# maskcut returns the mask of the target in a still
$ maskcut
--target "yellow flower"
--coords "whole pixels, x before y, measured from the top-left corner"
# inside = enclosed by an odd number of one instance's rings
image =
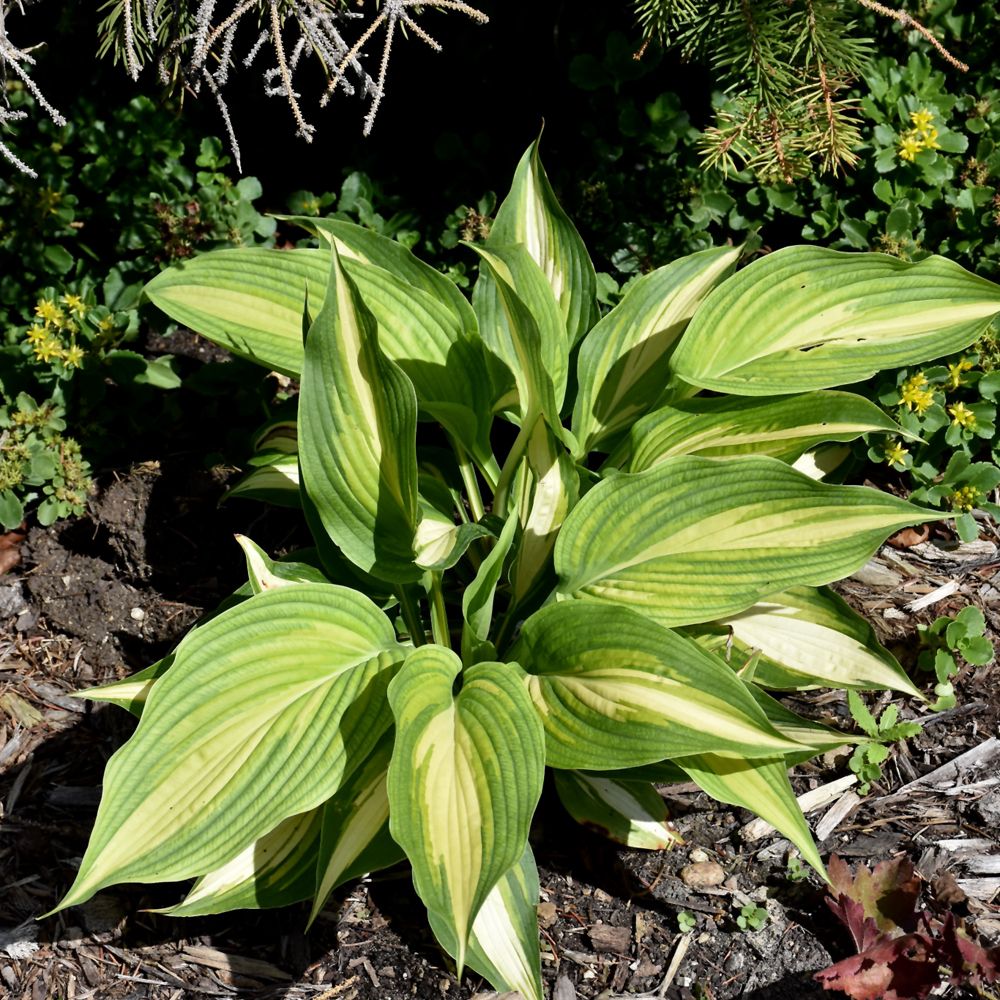
[[[965,428],[969,428],[975,425],[975,414],[964,406],[963,402],[959,402],[947,408],[948,412],[953,416],[953,425],[959,425]]]
[[[924,388],[929,382],[922,372],[918,372],[904,383],[901,388],[901,403],[905,404],[909,410],[916,410],[918,415],[922,415],[934,403],[934,393],[932,389]]]
[[[915,155],[925,148],[923,139],[914,129],[901,134],[901,142],[898,154],[901,159],[912,162],[915,160]]]
[[[64,316],[64,311],[55,305],[54,301],[41,299],[37,304],[35,310],[35,314],[47,322],[54,322]]]
[[[63,351],[61,344],[54,340],[50,339],[35,346],[34,348],[37,359],[44,362],[50,361],[61,356]]]
[[[947,385],[948,390],[954,390],[961,386],[966,384],[961,377],[962,373],[966,371],[971,370],[973,366],[972,362],[964,360],[956,365],[948,364],[949,374]]]
[[[911,120],[915,129],[923,133],[926,133],[935,116],[926,108],[918,112],[912,112],[910,116]]]
[[[885,446],[886,460],[890,467],[898,463],[901,468],[905,466],[904,457],[909,454],[908,449],[903,449],[901,441],[897,440]]]
[[[968,513],[973,510],[980,497],[979,490],[972,486],[964,486],[949,496],[949,500],[954,510],[960,510]]]
[[[924,147],[930,149],[941,149],[940,144],[936,141],[938,137],[938,130],[934,128],[931,128],[922,134],[922,138]]]
[[[87,307],[83,300],[80,296],[66,292],[61,298],[61,302],[67,306],[71,311],[81,315],[86,311]]]
[[[69,367],[80,368],[85,353],[79,345],[73,344],[63,352],[62,358],[65,365]]]
[[[99,322],[98,327],[103,334],[110,334],[113,330],[114,326],[113,319],[109,316]]]
[[[26,338],[29,343],[35,344],[40,343],[48,338],[49,334],[46,328],[34,325],[26,332]]]

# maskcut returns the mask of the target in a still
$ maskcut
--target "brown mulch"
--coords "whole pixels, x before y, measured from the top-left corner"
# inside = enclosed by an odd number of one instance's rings
[[[53,918],[35,922],[67,889],[86,846],[106,761],[135,727],[130,715],[113,707],[69,699],[69,692],[125,676],[162,656],[200,614],[241,583],[245,572],[231,533],[243,529],[273,553],[296,547],[304,536],[288,514],[250,504],[216,507],[225,476],[178,464],[148,465],[108,476],[88,516],[64,527],[31,530],[20,547],[22,561],[0,581],[0,994],[15,999],[174,1000],[210,996],[359,1000],[445,997],[465,1000],[490,989],[473,973],[456,982],[453,964],[435,946],[404,864],[340,889],[306,936],[307,905],[178,919],[149,911],[177,903],[185,889],[177,884],[116,886]],[[751,839],[751,813],[719,805],[688,784],[661,789],[687,846],[667,853],[623,849],[575,825],[548,790],[531,833],[542,886],[539,914],[545,982],[553,1000],[641,995],[722,1000],[806,1000],[825,995],[811,975],[850,952],[849,940],[827,910],[819,878],[789,879],[794,847],[773,832]],[[923,733],[893,750],[882,779],[863,800],[841,786],[808,816],[814,827],[833,819],[820,851],[867,865],[905,852],[917,863],[931,904],[953,906],[993,945],[1000,934],[1000,867],[989,861],[1000,842],[1000,755],[988,757],[953,775],[921,783],[922,778],[996,735],[1000,704],[996,663],[963,668],[958,679],[959,708],[927,722]],[[916,676],[917,627],[974,602],[985,611],[994,641],[1000,621],[1000,565],[991,524],[979,544],[962,549],[941,526],[910,547],[883,546],[872,567],[836,588],[875,626],[880,637],[927,690],[927,675]],[[850,774],[846,753],[831,752],[797,768],[791,779],[797,794],[815,793]],[[851,730],[843,693],[817,691],[785,699],[797,712]],[[715,888],[691,889],[678,874],[693,856],[722,867],[725,881]],[[869,699],[874,711],[894,700],[903,719],[929,715],[925,707],[888,694]],[[759,930],[740,931],[734,920],[750,902],[768,911]],[[906,605],[953,582],[952,592],[919,611]],[[682,935],[679,913],[691,913],[694,929]]]

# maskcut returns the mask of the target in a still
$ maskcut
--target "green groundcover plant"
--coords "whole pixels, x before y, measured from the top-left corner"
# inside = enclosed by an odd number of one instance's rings
[[[470,246],[481,262],[471,306],[454,284],[398,244],[342,220],[302,219],[324,242],[322,249],[220,251],[179,263],[146,285],[156,306],[236,353],[302,381],[297,420],[276,429],[270,445],[297,456],[298,495],[317,546],[276,563],[245,537],[249,584],[189,634],[167,659],[129,680],[86,694],[122,704],[141,716],[136,733],[110,761],[93,837],[62,909],[113,883],[197,880],[173,915],[313,901],[312,917],[345,879],[406,859],[440,945],[499,989],[542,1000],[537,918],[538,879],[527,835],[548,766],[571,815],[625,842],[676,841],[652,782],[692,779],[720,801],[752,809],[788,836],[817,871],[823,867],[785,773],[794,764],[845,742],[844,734],[794,715],[767,692],[822,686],[919,692],[863,621],[825,585],[855,571],[890,533],[931,517],[929,511],[873,489],[822,483],[827,444],[899,428],[877,405],[836,387],[967,348],[1000,310],[1000,288],[952,263],[792,246],[738,269],[741,247],[709,248],[637,279],[614,309],[599,319],[595,274],[583,244],[550,188],[535,145],[524,156],[486,244]],[[491,429],[504,419],[519,428],[502,465],[494,456]]]

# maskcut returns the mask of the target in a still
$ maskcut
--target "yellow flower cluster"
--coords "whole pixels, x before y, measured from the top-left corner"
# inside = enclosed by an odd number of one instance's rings
[[[86,352],[75,340],[80,329],[77,319],[85,314],[89,309],[81,296],[66,292],[57,302],[53,299],[40,299],[35,308],[36,322],[27,330],[26,339],[33,349],[37,359],[45,363],[60,360],[68,367],[80,368]],[[102,331],[109,334],[112,330],[112,322],[108,319],[99,324]]]
[[[915,410],[918,415],[922,416],[927,409],[934,403],[934,389],[926,388],[928,381],[923,372],[919,372],[903,383],[900,391],[901,395],[901,403],[905,404],[910,411]]]
[[[954,492],[949,498],[953,510],[960,510],[966,513],[970,513],[975,507],[980,498],[980,493],[974,486],[964,486]]]
[[[966,384],[961,377],[963,372],[971,370],[974,364],[966,359],[957,364],[948,364],[949,374],[946,389],[949,391],[956,390],[961,386]]]
[[[931,125],[934,115],[925,108],[920,111],[911,113],[910,117],[913,127],[902,132],[898,152],[900,158],[909,162],[913,162],[917,153],[926,149],[939,149],[938,139],[938,130]]]
[[[974,412],[965,407],[961,401],[947,408],[953,419],[952,424],[960,426],[964,428],[970,428],[974,427],[976,420]]]

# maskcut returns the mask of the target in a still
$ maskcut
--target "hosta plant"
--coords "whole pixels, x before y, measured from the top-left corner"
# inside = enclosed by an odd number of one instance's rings
[[[300,251],[229,250],[185,261],[159,275],[145,289],[158,308],[238,354],[302,381],[296,423],[271,428],[259,441],[298,461],[279,486],[301,506],[317,547],[277,562],[244,537],[249,583],[162,661],[128,681],[89,693],[142,714],[135,736],[110,760],[94,834],[64,908],[113,883],[197,880],[173,915],[312,900],[314,917],[338,883],[406,858],[440,945],[499,989],[542,1000],[535,904],[539,886],[528,832],[548,766],[571,817],[628,844],[662,848],[677,840],[653,783],[692,779],[718,800],[751,809],[777,827],[820,872],[823,866],[785,774],[789,766],[846,741],[843,734],[796,716],[769,693],[821,686],[918,692],[867,625],[826,586],[859,568],[889,534],[935,515],[871,488],[823,484],[822,475],[855,436],[901,431],[876,405],[837,386],[965,349],[1000,310],[1000,289],[940,257],[909,264],[888,256],[796,247],[770,254],[740,269],[741,247],[705,250],[646,274],[601,318],[594,271],[578,233],[557,203],[534,146],[524,156],[486,244],[470,246],[481,264],[471,306],[454,284],[397,243],[340,220],[303,219],[324,245]]]

